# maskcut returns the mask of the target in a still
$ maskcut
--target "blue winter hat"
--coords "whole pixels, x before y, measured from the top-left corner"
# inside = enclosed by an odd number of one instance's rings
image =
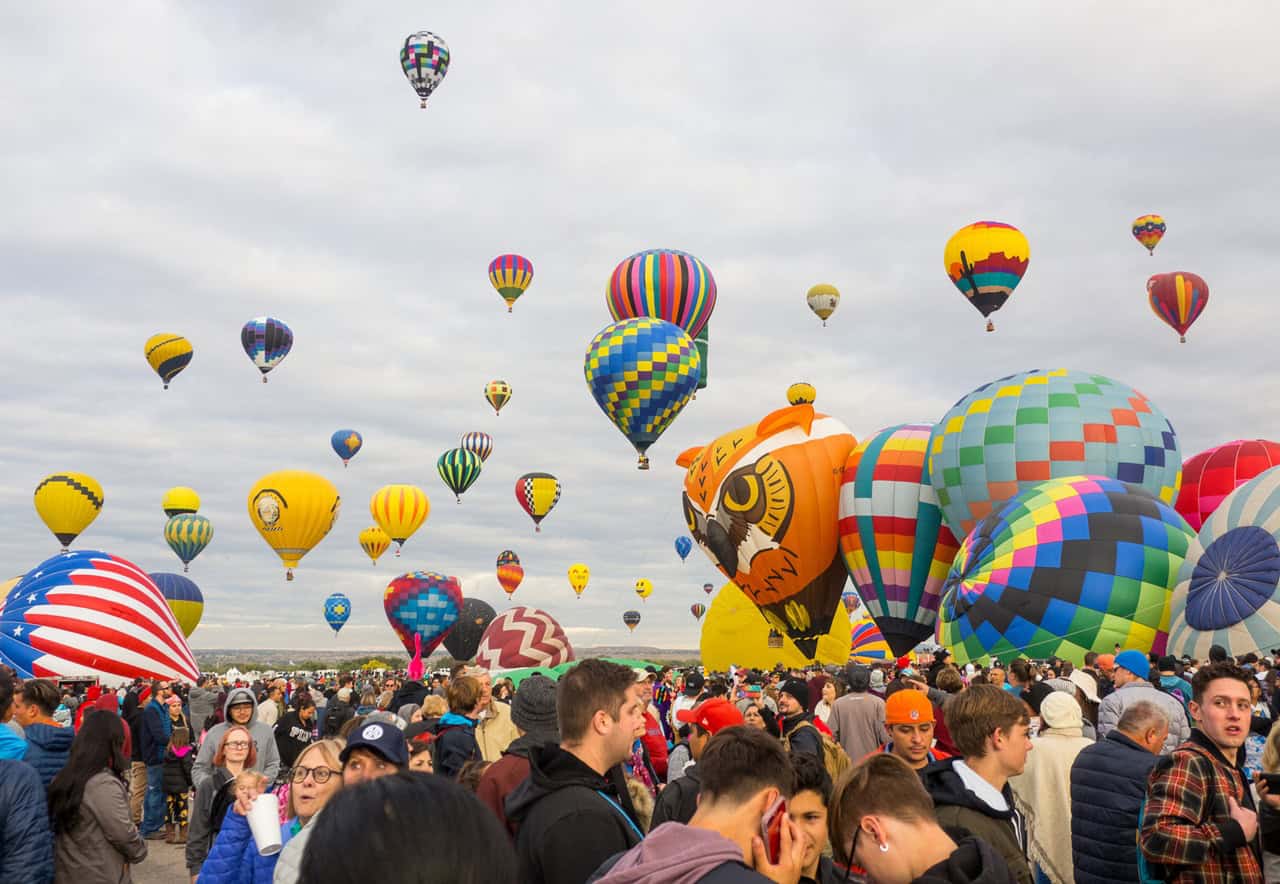
[[[1121,652],[1115,656],[1115,666],[1127,670],[1142,679],[1148,679],[1150,674],[1150,663],[1146,655],[1137,650],[1130,649]]]

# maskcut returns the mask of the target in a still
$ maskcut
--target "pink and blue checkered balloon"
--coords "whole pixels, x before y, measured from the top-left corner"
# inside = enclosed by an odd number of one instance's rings
[[[456,578],[433,572],[413,571],[398,576],[389,583],[384,593],[384,610],[391,625],[409,654],[415,654],[415,635],[421,637],[421,654],[425,658],[443,641],[458,619],[463,602],[461,587]]]

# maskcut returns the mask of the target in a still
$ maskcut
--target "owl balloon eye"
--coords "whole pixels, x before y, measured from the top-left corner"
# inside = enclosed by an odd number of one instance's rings
[[[735,476],[728,485],[725,492],[724,499],[725,506],[730,512],[741,513],[749,511],[758,503],[760,496],[760,485],[759,478],[752,474]]]

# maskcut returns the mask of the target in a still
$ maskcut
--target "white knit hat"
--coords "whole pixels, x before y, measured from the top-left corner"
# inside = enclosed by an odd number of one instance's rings
[[[1083,725],[1083,716],[1079,705],[1073,696],[1060,691],[1056,691],[1043,698],[1040,709],[1040,716],[1044,724],[1051,728],[1058,729],[1081,729]]]

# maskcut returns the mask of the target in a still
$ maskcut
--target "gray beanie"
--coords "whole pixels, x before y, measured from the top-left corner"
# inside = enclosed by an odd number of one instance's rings
[[[523,731],[543,740],[557,742],[559,738],[556,704],[556,684],[544,675],[534,673],[522,680],[512,700],[511,711],[512,722]]]

